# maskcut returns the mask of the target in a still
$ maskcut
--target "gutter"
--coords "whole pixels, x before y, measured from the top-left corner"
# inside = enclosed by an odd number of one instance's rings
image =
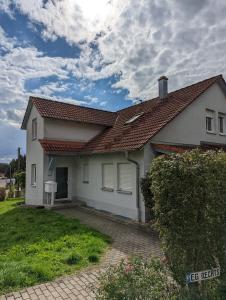
[[[128,151],[125,151],[125,158],[130,162],[134,164],[135,164],[136,168],[136,205],[138,213],[138,221],[141,222],[141,218],[140,201],[140,170],[139,163],[136,161],[130,158],[129,159],[129,155]]]

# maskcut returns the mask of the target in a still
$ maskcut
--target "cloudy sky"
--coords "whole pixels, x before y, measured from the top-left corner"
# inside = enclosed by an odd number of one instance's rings
[[[157,78],[165,73],[169,78],[169,88],[173,90],[202,79],[222,73],[226,77],[226,0],[220,0],[37,0],[0,0],[0,162],[8,161],[15,156],[16,148],[20,145],[25,152],[25,133],[20,130],[20,126],[29,95],[39,95],[71,102],[76,104],[110,110],[117,110],[130,105],[139,99],[145,100],[151,98],[157,94]]]

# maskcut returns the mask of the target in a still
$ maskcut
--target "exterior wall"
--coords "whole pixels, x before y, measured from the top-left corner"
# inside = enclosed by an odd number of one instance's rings
[[[44,161],[44,153],[42,148],[38,140],[43,138],[44,134],[44,120],[40,115],[35,107],[33,105],[27,125],[26,140],[26,187],[25,198],[26,204],[33,205],[43,205],[43,183]],[[31,165],[36,163],[36,176],[37,182],[36,187],[31,185]],[[37,139],[32,141],[32,119],[37,118]]]
[[[93,124],[87,124],[76,122],[66,121],[51,119],[45,119],[44,130],[44,137],[46,138],[58,140],[67,140],[84,141],[88,141],[99,133],[104,129],[104,126],[97,125]]]
[[[210,109],[216,111],[216,120],[217,118],[217,112],[226,113],[226,97],[221,89],[218,84],[215,84],[210,88],[188,107],[181,113],[155,136],[152,140],[152,142],[165,143],[186,144],[199,145],[201,141],[226,144],[226,135],[221,135],[217,132],[216,134],[206,132],[206,109]]]
[[[76,160],[75,167],[75,173],[76,175],[73,179],[73,191],[74,199],[84,201],[90,206],[100,210],[108,211],[114,214],[123,216],[134,219],[138,219],[138,213],[136,201],[136,168],[134,164],[131,164],[133,172],[132,173],[132,177],[133,185],[132,194],[126,194],[117,191],[117,163],[122,163],[128,162],[125,157],[125,153],[116,153],[112,154],[106,154],[87,156],[82,157]],[[114,191],[102,191],[102,163],[113,163],[114,171]],[[89,168],[89,183],[83,183],[82,168],[83,163],[88,161]],[[142,156],[143,158],[143,151],[138,152],[129,154],[131,158],[139,162],[140,167],[143,169]]]

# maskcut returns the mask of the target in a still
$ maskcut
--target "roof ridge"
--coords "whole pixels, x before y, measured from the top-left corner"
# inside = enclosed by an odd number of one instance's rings
[[[114,114],[118,115],[117,114],[117,112],[109,111],[101,109],[89,107],[84,106],[71,103],[64,102],[62,101],[54,100],[46,98],[44,98],[37,96],[30,96],[29,98],[32,100],[37,100],[35,99],[39,100],[48,101],[56,103],[64,104],[65,105],[74,106],[86,109],[100,111],[100,112],[104,112]]]
[[[219,78],[223,78],[223,75],[222,74],[218,74],[218,75],[213,76],[209,78],[196,82],[181,88],[174,90],[167,94],[170,95],[171,95],[171,94],[185,89],[202,83],[206,81],[211,80],[215,78],[217,80]],[[122,112],[120,111],[126,110],[132,107],[137,107],[141,106],[145,103],[149,102],[150,101],[158,100],[160,98],[158,97],[158,96],[151,99],[146,100],[140,103],[135,104],[131,106],[129,106],[120,110],[116,111],[118,112]]]

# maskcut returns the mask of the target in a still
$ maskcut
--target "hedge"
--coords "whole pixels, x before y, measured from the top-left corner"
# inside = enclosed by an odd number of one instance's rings
[[[175,280],[183,287],[186,283],[185,279],[187,273],[209,269],[220,265],[222,274],[224,273],[225,265],[225,238],[226,234],[225,225],[226,193],[226,154],[219,152],[208,151],[204,153],[198,150],[194,150],[186,153],[158,157],[153,161],[150,172],[150,177],[151,191],[153,194],[155,221],[155,225],[160,234],[163,250],[165,254],[170,268],[173,273]],[[204,281],[199,289],[205,293],[205,287],[210,286],[215,287],[218,283],[218,279]],[[198,286],[194,283],[190,285],[193,289]]]

